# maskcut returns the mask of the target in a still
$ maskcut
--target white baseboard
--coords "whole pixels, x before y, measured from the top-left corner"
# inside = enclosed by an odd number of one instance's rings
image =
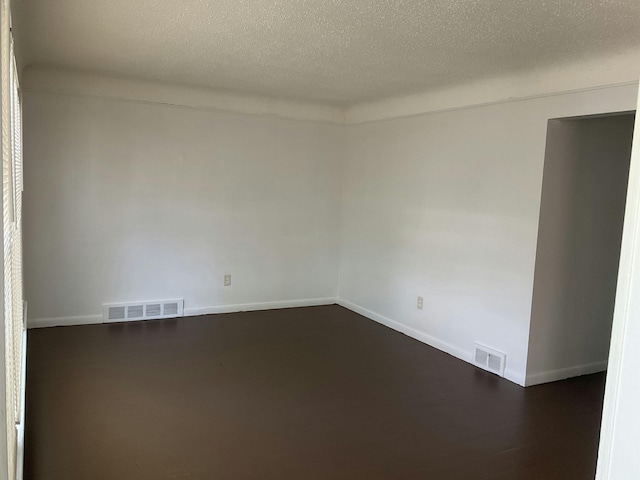
[[[213,314],[263,310],[301,307],[326,305],[335,304],[338,300],[334,297],[326,297],[324,298],[317,298],[263,302],[214,306],[194,307],[184,308],[184,316],[193,316]]]
[[[337,303],[342,306],[381,324],[415,339],[473,365],[472,361],[473,355],[471,351],[467,351],[437,338],[415,329],[397,321],[384,316],[342,298],[338,298]],[[524,386],[523,378],[517,372],[507,369],[505,372],[504,378],[519,385]]]
[[[592,363],[569,367],[548,371],[529,374],[526,377],[526,386],[536,385],[570,378],[585,375],[606,371],[608,361],[601,361]]]
[[[520,373],[512,369],[506,368],[504,374],[504,378],[523,387],[527,386],[525,382],[526,381],[524,373]],[[508,361],[507,364],[508,366]]]
[[[102,315],[86,315],[84,316],[58,317],[31,319],[27,319],[27,328],[31,329],[34,328],[41,328],[61,326],[83,325],[105,323]]]
[[[471,353],[436,338],[427,334],[365,308],[359,305],[338,297],[337,303],[346,308],[397,331],[429,345],[437,349],[445,352],[459,359],[469,362],[472,357]]]
[[[251,303],[214,306],[184,308],[184,316],[192,316],[212,314],[274,309],[300,307],[309,306],[336,304],[336,297],[326,297],[322,298],[318,298]],[[109,321],[105,321],[102,315],[87,315],[83,316],[61,317],[29,319],[27,324],[28,328],[42,328],[60,326],[85,325],[91,324],[110,323]],[[119,319],[114,322],[133,321],[139,320],[125,320]]]

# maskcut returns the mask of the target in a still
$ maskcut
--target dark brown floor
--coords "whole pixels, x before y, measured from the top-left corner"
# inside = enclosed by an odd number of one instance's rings
[[[577,480],[594,478],[604,379],[602,374],[524,389],[366,319],[338,306],[327,306],[119,324],[29,330],[26,454],[26,479],[36,480],[293,479],[421,479],[512,479]]]

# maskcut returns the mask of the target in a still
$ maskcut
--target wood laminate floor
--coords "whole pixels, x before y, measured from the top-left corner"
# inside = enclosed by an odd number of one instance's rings
[[[594,478],[604,384],[603,373],[525,389],[483,371],[336,305],[117,324],[50,328],[28,331],[26,480],[182,480],[387,479],[410,480],[485,479],[578,480]]]

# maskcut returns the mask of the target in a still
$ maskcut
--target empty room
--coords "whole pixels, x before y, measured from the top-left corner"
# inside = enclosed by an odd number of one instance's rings
[[[481,480],[640,480],[640,141],[637,116],[640,69],[640,3],[635,0],[530,1],[318,0],[94,0],[0,0],[3,270],[0,412],[0,480],[316,479]]]

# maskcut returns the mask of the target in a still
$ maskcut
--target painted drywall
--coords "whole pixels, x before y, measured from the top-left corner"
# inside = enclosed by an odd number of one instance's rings
[[[25,277],[31,320],[42,325],[99,321],[101,303],[183,297],[187,314],[331,302],[338,291],[341,304],[469,361],[476,341],[507,354],[506,377],[523,385],[525,378],[535,254],[547,123],[549,118],[632,110],[636,96],[636,85],[624,85],[349,126],[225,113],[124,99],[97,98],[89,92],[78,94],[25,90],[25,238]],[[232,273],[233,287],[222,287],[222,275]],[[425,310],[415,309],[416,296],[425,296]]]
[[[380,99],[342,107],[325,103],[298,101],[265,96],[241,94],[233,92],[99,74],[41,65],[27,67],[21,80],[23,90],[126,100],[153,104],[157,103],[206,110],[350,125],[488,105],[618,86],[637,85],[640,74],[640,51],[634,49],[615,54],[523,73],[518,73],[487,80],[479,80],[446,88],[398,97]]]
[[[527,385],[605,370],[607,362],[613,316],[622,230],[633,133],[634,114],[583,119],[551,120],[548,125],[537,248],[527,369]]]
[[[523,385],[525,378],[535,259],[547,122],[550,118],[634,110],[637,93],[635,86],[621,86],[357,125],[347,129],[341,232],[339,296],[344,305],[466,360],[471,361],[474,341],[507,354],[506,377]],[[415,303],[419,295],[424,297],[424,310],[418,310]]]
[[[640,416],[637,411],[640,400],[640,383],[638,375],[640,368],[640,279],[640,139],[636,133],[634,137],[624,222],[609,361],[603,409],[603,414],[596,476],[596,480],[621,480],[640,478],[640,458],[637,453],[640,442]],[[640,116],[636,114],[635,132],[640,132]]]
[[[219,312],[222,305],[316,302],[336,297],[339,215],[344,131],[340,127],[319,123],[221,113],[155,104],[25,91],[24,96],[25,192],[24,196],[25,280],[30,319],[81,317],[76,320],[99,319],[102,303],[173,298],[184,298],[186,313]],[[232,274],[232,287],[223,287],[223,274]]]
[[[222,91],[136,79],[110,76],[47,66],[31,66],[23,73],[23,88],[30,91],[100,97],[115,99],[189,107],[195,109],[237,113],[341,124],[345,122],[344,109],[328,104],[314,102],[296,101],[264,96],[241,94],[236,92]]]
[[[571,93],[597,88],[633,84],[637,86],[640,75],[640,49],[634,48],[605,55],[591,57],[578,61],[564,62],[545,68],[538,68],[487,79],[477,78],[461,84],[447,85],[443,87],[402,96],[377,99],[352,105],[344,111],[346,124],[356,124],[393,118],[479,106],[500,102],[529,99],[544,96]]]
[[[635,261],[633,276],[632,298],[631,303],[628,307],[628,314],[632,316],[625,324],[625,329],[620,334],[619,368],[612,372],[611,376],[616,376],[615,383],[615,390],[607,388],[604,415],[609,415],[608,409],[611,408],[611,433],[607,437],[606,445],[601,446],[600,455],[608,454],[606,468],[598,472],[598,480],[623,480],[640,477],[640,458],[638,454],[638,447],[640,440],[640,416],[637,411],[640,403],[640,385],[638,379],[638,372],[640,368],[640,322],[636,319],[640,318],[640,297],[638,272],[640,267],[637,263],[640,258],[640,246],[634,245]],[[615,382],[608,374],[607,384]],[[638,229],[637,220],[634,225]],[[606,451],[601,448],[611,449]]]

